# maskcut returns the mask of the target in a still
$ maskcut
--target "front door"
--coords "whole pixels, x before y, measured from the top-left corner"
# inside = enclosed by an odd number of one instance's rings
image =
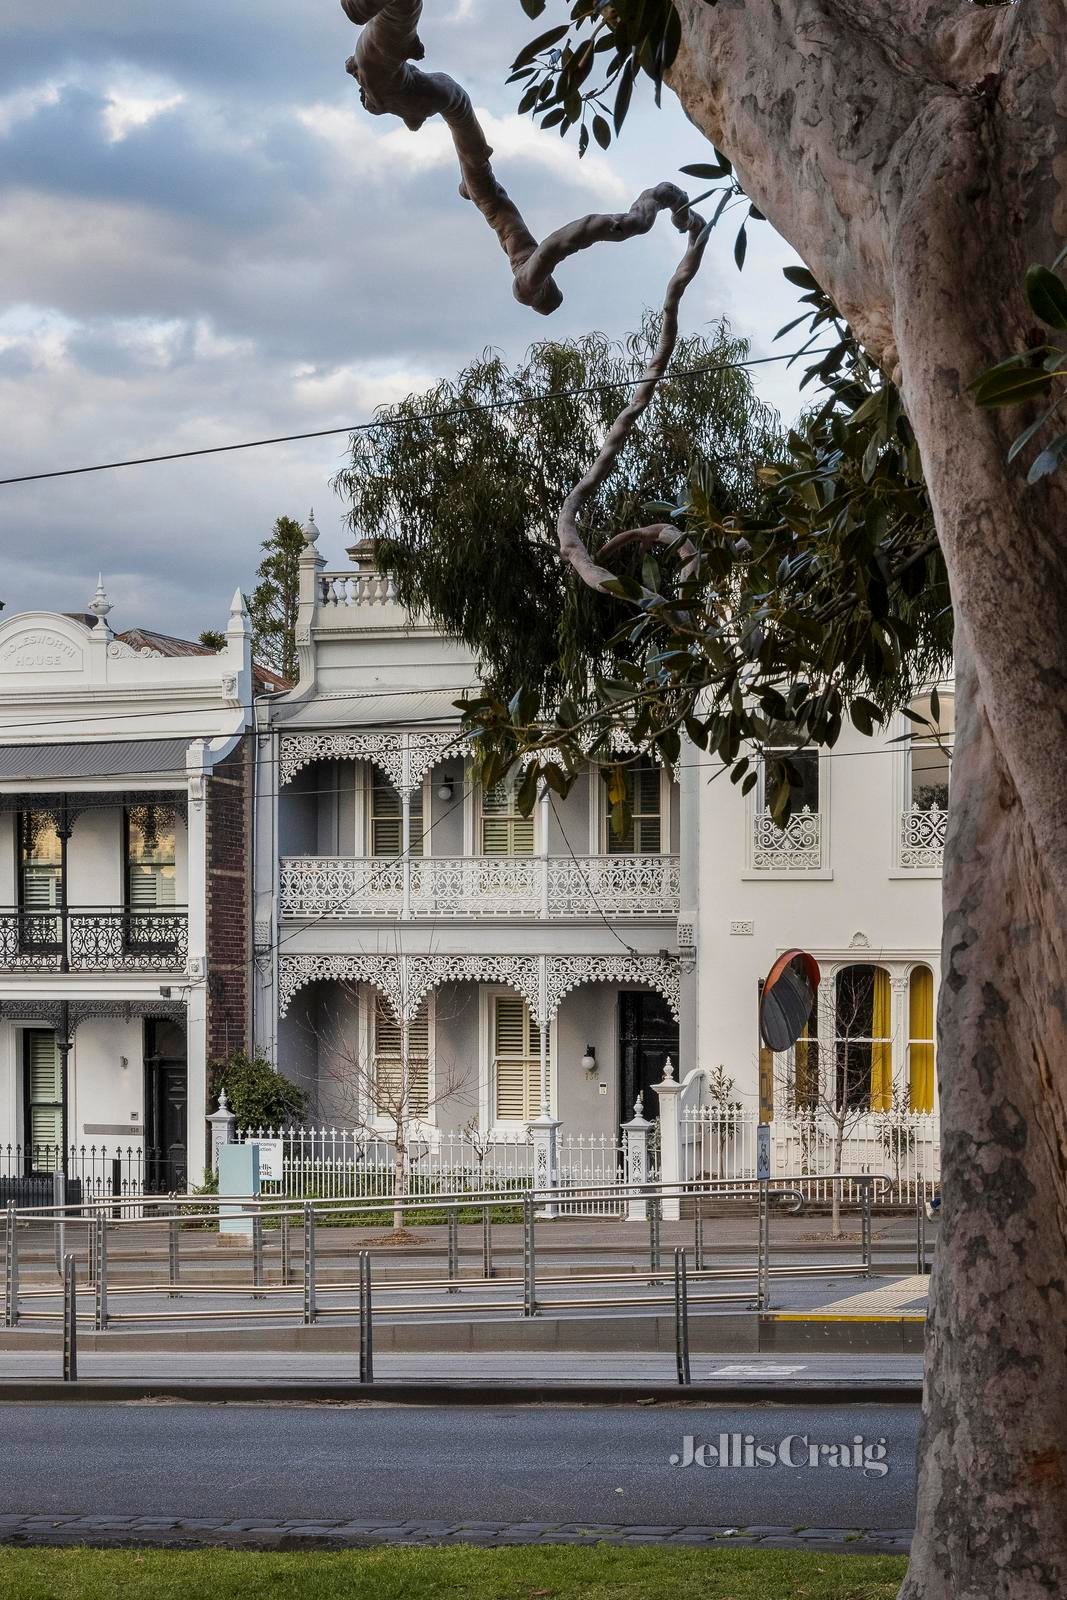
[[[655,992],[620,992],[619,999],[620,1076],[620,1101],[621,1121],[626,1122],[633,1116],[638,1094],[643,1095],[643,1115],[651,1121],[659,1117],[659,1098],[652,1086],[663,1080],[665,1063],[669,1057],[677,1070],[679,1046],[678,1025],[666,1000]]]
[[[149,1193],[185,1192],[187,1185],[187,1071],[185,1034],[178,1025],[168,1019],[147,1019],[145,1026],[145,1190]]]

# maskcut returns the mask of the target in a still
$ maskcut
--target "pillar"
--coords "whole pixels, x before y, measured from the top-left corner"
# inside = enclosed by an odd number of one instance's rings
[[[633,1118],[621,1127],[624,1149],[626,1185],[647,1184],[649,1180],[649,1143],[653,1125],[643,1114],[643,1094],[639,1094],[635,1105]],[[627,1200],[627,1218],[632,1221],[640,1221],[645,1219],[647,1202],[645,1198],[632,1193]]]
[[[672,1062],[668,1059],[665,1064],[663,1081],[653,1086],[659,1100],[660,1148],[660,1180],[665,1185],[678,1185],[683,1181],[684,1173],[683,1129],[681,1117],[682,1086],[676,1079]],[[663,1199],[663,1220],[678,1220],[680,1213],[680,1197],[676,1195]]]

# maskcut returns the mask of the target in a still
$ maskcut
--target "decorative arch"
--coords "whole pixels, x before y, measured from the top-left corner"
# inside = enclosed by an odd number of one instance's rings
[[[280,782],[286,785],[305,767],[318,760],[366,761],[377,767],[399,792],[416,788],[431,769],[448,754],[469,752],[472,742],[457,730],[417,730],[413,732],[363,731],[282,734],[280,741]]]
[[[400,957],[356,953],[331,955],[298,955],[282,957],[279,966],[279,1016],[284,1018],[298,990],[313,982],[335,980],[339,982],[366,982],[380,992],[396,1020],[402,1020],[404,991]]]
[[[680,1001],[680,968],[678,962],[651,955],[589,955],[581,956],[548,956],[547,988],[545,1022],[554,1017],[566,995],[577,987],[596,982],[640,982],[660,993],[667,1001],[675,1018],[679,1019]]]
[[[516,990],[525,1000],[533,1016],[543,1022],[539,966],[539,958],[532,956],[471,954],[422,956],[409,957],[406,996],[409,1015],[413,1016],[427,994],[445,983],[459,981],[499,984]]]

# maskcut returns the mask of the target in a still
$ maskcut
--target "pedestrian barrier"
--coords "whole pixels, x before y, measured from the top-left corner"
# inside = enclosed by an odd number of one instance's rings
[[[370,1251],[358,1251],[356,1284],[345,1278],[322,1280],[316,1232],[323,1221],[342,1216],[347,1224],[381,1215],[381,1201],[321,1200],[294,1204],[269,1197],[144,1196],[117,1216],[111,1200],[63,1206],[7,1207],[5,1218],[5,1326],[62,1321],[64,1378],[76,1377],[78,1321],[86,1321],[88,1296],[96,1332],[121,1327],[300,1317],[309,1326],[327,1317],[353,1317],[358,1325],[360,1382],[373,1382],[373,1318],[517,1313],[524,1318],[562,1311],[673,1307],[679,1384],[689,1383],[689,1309],[742,1303],[762,1312],[770,1306],[771,1281],[814,1273],[870,1275],[872,1268],[871,1202],[876,1186],[891,1181],[879,1174],[846,1180],[863,1188],[861,1259],[817,1265],[772,1261],[772,1211],[776,1204],[799,1212],[804,1202],[801,1190],[774,1182],[711,1180],[704,1183],[612,1185],[611,1193],[644,1202],[648,1219],[648,1269],[551,1271],[539,1264],[538,1222],[545,1194],[532,1190],[405,1199],[405,1211],[445,1212],[442,1272],[402,1275],[374,1287]],[[183,1229],[212,1227],[222,1218],[247,1225],[246,1276],[199,1282],[182,1258]],[[704,1246],[707,1205],[756,1201],[758,1220],[755,1262],[709,1266]],[[60,1294],[52,1285],[20,1281],[20,1226],[50,1227],[64,1242]],[[513,1213],[518,1200],[522,1218],[522,1281],[502,1276],[494,1268],[493,1211]],[[693,1246],[675,1246],[670,1270],[662,1266],[661,1225],[664,1201],[693,1203]],[[481,1271],[465,1277],[460,1266],[460,1210],[481,1215]],[[129,1281],[110,1275],[113,1254],[127,1238],[140,1244],[146,1264],[160,1269]],[[303,1242],[300,1283],[292,1282],[292,1220],[299,1219]],[[597,1200],[601,1193],[593,1185],[553,1191],[551,1200]],[[79,1284],[76,1240],[81,1233],[86,1277]],[[433,1259],[443,1247],[425,1238],[419,1253]],[[925,1257],[925,1235],[917,1247]]]

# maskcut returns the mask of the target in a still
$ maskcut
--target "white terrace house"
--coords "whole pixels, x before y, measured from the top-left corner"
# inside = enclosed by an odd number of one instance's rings
[[[257,1041],[283,1071],[307,1088],[318,1120],[389,1138],[407,1062],[411,1113],[424,1149],[465,1129],[467,1144],[527,1144],[528,1128],[544,1162],[554,1127],[561,1123],[560,1151],[578,1136],[604,1151],[613,1172],[618,1131],[643,1092],[650,1117],[667,1056],[677,1060],[684,974],[678,955],[681,826],[677,788],[657,765],[644,764],[634,771],[634,824],[625,840],[610,834],[602,783],[594,771],[582,776],[565,802],[542,800],[531,819],[520,816],[510,784],[485,792],[475,782],[453,702],[476,681],[467,651],[404,611],[362,547],[352,549],[353,568],[330,573],[314,547],[319,533],[310,519],[301,570],[298,685],[269,704],[269,730],[260,733],[255,927]]]
[[[795,947],[814,954],[823,974],[809,1035],[774,1065],[776,1156],[779,1171],[833,1170],[831,1110],[849,1108],[842,1170],[890,1171],[899,1180],[915,1175],[919,1164],[929,1179],[936,1161],[935,1013],[940,974],[941,882],[954,708],[952,685],[940,685],[937,732],[925,731],[901,715],[872,739],[847,728],[834,751],[800,753],[805,788],[800,808],[781,830],[765,809],[762,780],[747,798],[728,782],[711,780],[713,762],[691,751],[680,775],[699,863],[697,894],[695,1028],[696,1062],[712,1070],[721,1063],[737,1087],[730,1097],[743,1108],[739,1119],[720,1104],[689,1116],[686,1170],[694,1174],[720,1166],[725,1147],[750,1136],[758,1102],[757,1006],[760,982],[780,953]],[[932,721],[928,693],[912,709]],[[796,748],[783,733],[783,748]]]
[[[7,1199],[49,1191],[54,1170],[66,1171],[69,1182],[101,1193],[182,1189],[203,1174],[207,1059],[210,1049],[246,1040],[244,955],[231,944],[215,971],[207,961],[211,926],[233,933],[246,909],[250,884],[239,868],[250,752],[245,749],[252,685],[249,631],[239,592],[234,599],[222,653],[138,630],[116,635],[108,622],[111,605],[100,585],[86,613],[24,612],[0,624],[0,1195]],[[235,836],[239,853],[216,874],[208,862],[213,834],[220,848]]]

